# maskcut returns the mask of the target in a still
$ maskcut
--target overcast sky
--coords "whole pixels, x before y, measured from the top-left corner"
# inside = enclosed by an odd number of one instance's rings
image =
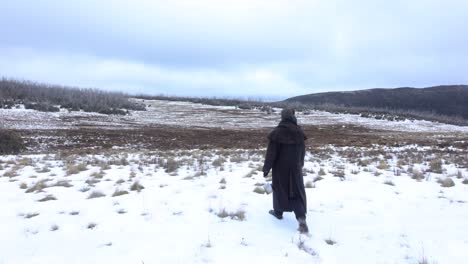
[[[420,87],[444,84],[468,84],[468,1],[464,0],[308,0],[72,0],[0,0],[0,76],[58,84],[97,88],[135,93],[199,96],[209,96],[281,98],[310,93],[337,90],[350,90],[383,87],[413,86]]]

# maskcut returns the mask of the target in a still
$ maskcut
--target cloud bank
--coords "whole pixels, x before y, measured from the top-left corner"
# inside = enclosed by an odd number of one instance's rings
[[[203,0],[193,1],[185,0],[163,1],[159,0],[43,1],[16,0],[2,3],[0,35],[0,75],[10,77],[44,82],[138,93],[175,95],[283,98],[295,95],[324,91],[362,89],[376,87],[421,86],[468,83],[468,77],[465,73],[468,68],[468,2],[453,0],[375,1],[275,0],[227,1]]]

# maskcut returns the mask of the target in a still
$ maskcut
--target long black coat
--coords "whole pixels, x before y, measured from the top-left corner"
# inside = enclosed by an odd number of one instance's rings
[[[269,142],[263,168],[263,173],[268,173],[272,168],[273,206],[274,210],[282,212],[289,212],[294,211],[297,216],[305,216],[307,206],[306,201],[306,196],[302,173],[302,168],[304,164],[305,148],[305,140],[307,139],[302,130],[293,120],[282,120],[279,124],[268,136]]]

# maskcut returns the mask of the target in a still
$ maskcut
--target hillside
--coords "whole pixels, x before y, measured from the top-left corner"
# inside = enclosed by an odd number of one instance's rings
[[[322,105],[333,105],[353,108],[354,107],[374,109],[380,109],[421,112],[454,117],[460,117],[464,119],[468,119],[468,85],[453,85],[451,86],[439,86],[424,88],[411,88],[407,87],[391,89],[384,89],[380,88],[345,92],[330,92],[311,94],[289,98],[284,102],[291,103],[295,102],[317,106]]]

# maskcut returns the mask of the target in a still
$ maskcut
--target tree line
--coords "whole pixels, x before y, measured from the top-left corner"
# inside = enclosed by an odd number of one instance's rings
[[[56,85],[52,85],[28,81],[22,81],[11,79],[2,78],[0,81],[0,108],[11,108],[18,104],[24,104],[25,108],[51,112],[60,111],[60,108],[67,109],[70,111],[76,111],[95,112],[105,114],[115,114],[124,115],[128,113],[128,110],[136,110],[141,111],[145,110],[145,106],[134,102],[130,101],[127,94],[119,92],[109,92],[96,89],[86,88],[74,88]]]

